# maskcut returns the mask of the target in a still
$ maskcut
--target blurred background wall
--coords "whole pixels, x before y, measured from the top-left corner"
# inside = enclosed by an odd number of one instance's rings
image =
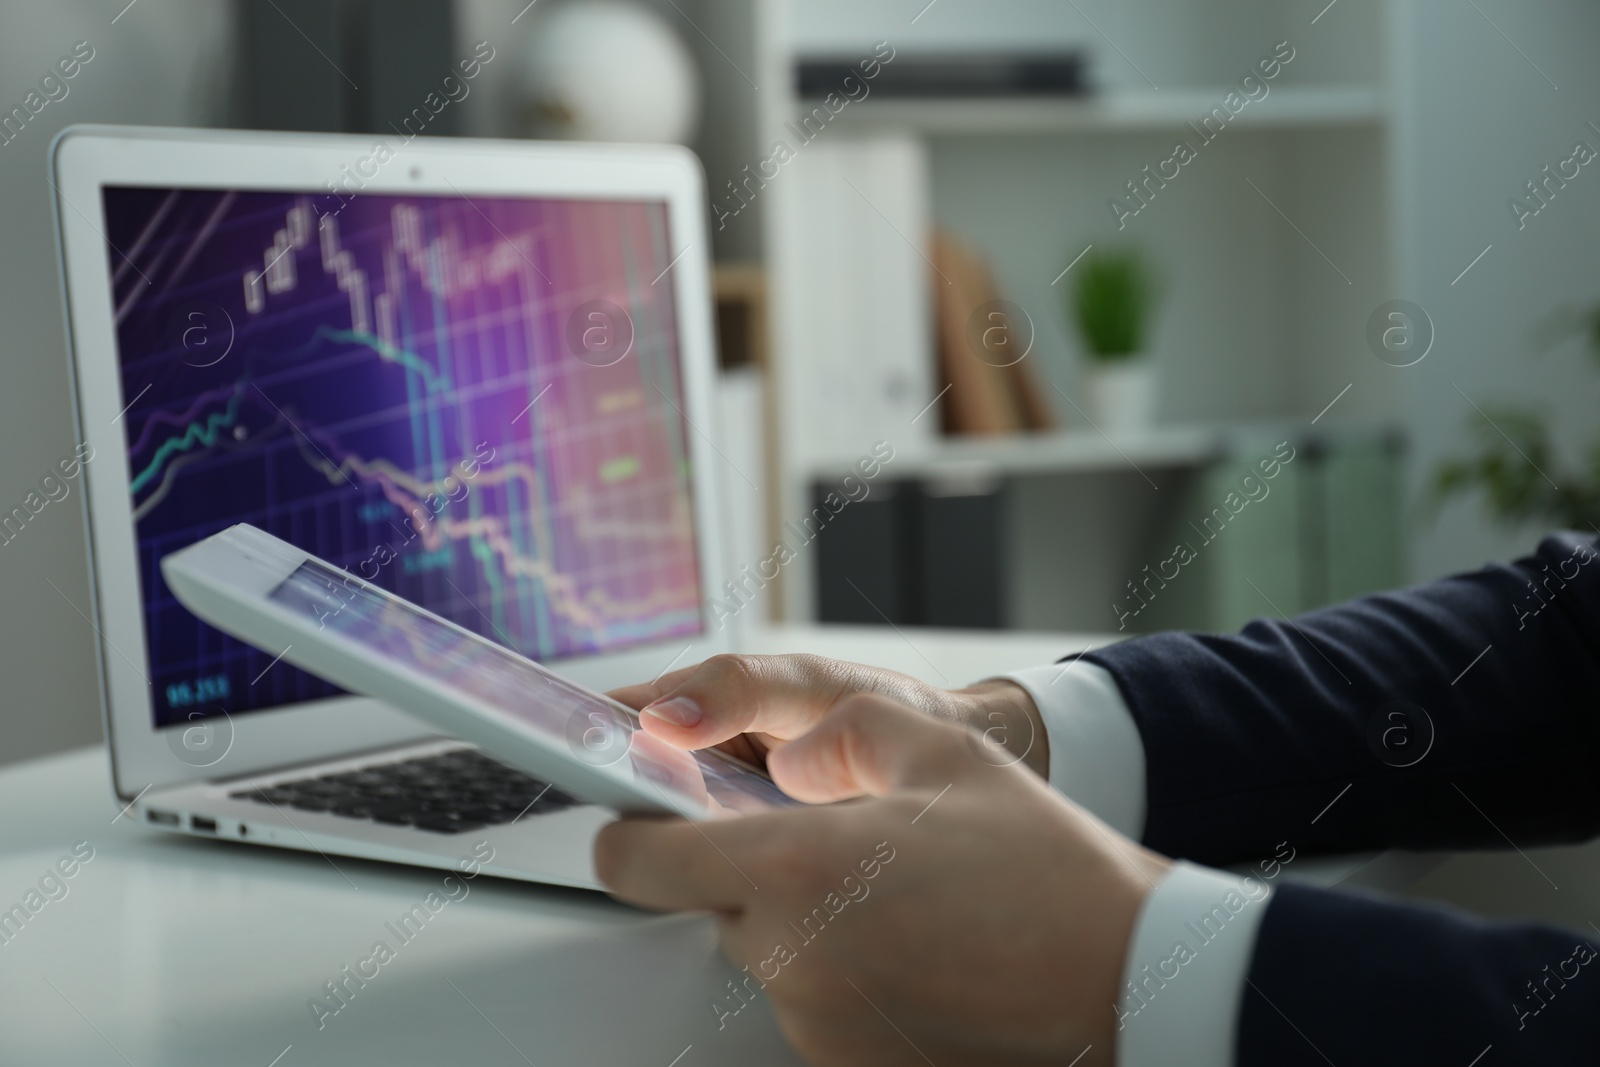
[[[74,446],[46,149],[58,130],[72,123],[215,125],[226,116],[224,92],[233,58],[233,9],[210,0],[143,1],[113,23],[122,6],[76,0],[40,4],[9,0],[0,6],[0,96],[6,110],[24,106],[25,97],[78,42],[87,42],[94,56],[69,83],[66,97],[50,102],[0,149],[0,323],[0,497],[7,508],[20,503],[45,472]],[[94,632],[86,616],[89,604],[82,519],[77,496],[51,508],[0,551],[0,763],[97,740],[101,735],[98,682],[94,666]]]
[[[1571,183],[1542,184],[1581,141],[1600,149],[1600,70],[1583,60],[1586,42],[1600,39],[1600,7],[1559,1],[1534,8],[1488,5],[1468,18],[1447,2],[1409,4],[1391,43],[1397,64],[1412,73],[1397,86],[1396,182],[1400,205],[1397,257],[1413,298],[1431,310],[1439,331],[1438,348],[1404,380],[1404,421],[1411,440],[1414,483],[1446,455],[1463,452],[1476,414],[1467,397],[1492,413],[1495,405],[1526,402],[1548,413],[1553,455],[1540,465],[1563,490],[1592,492],[1596,475],[1597,383],[1592,321],[1584,319],[1600,291],[1600,190],[1586,185],[1587,165]],[[1408,525],[1410,576],[1426,579],[1522,552],[1536,541],[1539,523],[1491,526],[1478,499],[1458,499],[1432,519],[1421,516]],[[1526,188],[1531,180],[1551,202],[1519,228],[1510,200],[1540,206]],[[1464,278],[1458,273],[1492,245]]]

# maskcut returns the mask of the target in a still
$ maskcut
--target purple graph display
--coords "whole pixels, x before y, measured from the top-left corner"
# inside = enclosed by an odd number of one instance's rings
[[[361,195],[338,206],[300,193],[111,187],[104,192],[132,500],[157,724],[335,696],[336,688],[201,624],[170,596],[157,566],[164,555],[237,522],[249,522],[534,659],[562,659],[699,633],[703,626],[671,265],[675,257],[662,202]]]

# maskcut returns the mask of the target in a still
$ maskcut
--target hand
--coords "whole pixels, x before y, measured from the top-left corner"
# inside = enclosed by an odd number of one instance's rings
[[[617,689],[608,695],[641,712],[642,727],[652,735],[689,750],[717,746],[755,766],[764,767],[772,750],[810,730],[840,701],[853,695],[874,694],[920,710],[935,718],[976,729],[986,760],[998,764],[1022,761],[1042,777],[1048,777],[1048,742],[1038,710],[1025,689],[1008,681],[988,681],[960,690],[941,690],[899,672],[810,655],[717,655],[699,664],[668,673],[654,682]]]
[[[926,1065],[1068,1063],[1091,1046],[1081,1065],[1114,1063],[1115,1005],[1127,948],[1143,897],[1165,872],[1169,862],[1122,837],[1017,765],[995,766],[979,757],[959,728],[882,697],[856,694],[840,701],[814,729],[770,753],[768,767],[781,788],[801,799],[820,804],[865,794],[872,799],[708,822],[631,818],[604,827],[594,858],[600,878],[619,898],[658,910],[706,910],[716,915],[723,951],[741,971],[744,1000],[767,996],[784,1035],[812,1065]],[[743,1002],[731,993],[710,1007],[723,1026],[736,1026]]]

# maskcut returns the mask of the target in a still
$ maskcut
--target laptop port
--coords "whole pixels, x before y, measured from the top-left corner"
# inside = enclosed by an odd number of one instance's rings
[[[170,826],[177,826],[181,824],[178,814],[151,809],[147,809],[147,821],[154,824]]]
[[[201,816],[190,816],[190,823],[191,829],[196,832],[207,833],[213,834],[217,833],[218,826],[215,819]]]

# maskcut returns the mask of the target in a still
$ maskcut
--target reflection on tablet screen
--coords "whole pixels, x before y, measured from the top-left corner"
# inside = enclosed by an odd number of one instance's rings
[[[353,640],[384,661],[415,670],[463,692],[540,734],[550,747],[562,746],[577,760],[625,779],[644,782],[674,807],[717,817],[796,804],[764,775],[717,750],[684,752],[641,731],[637,712],[587,690],[494,643],[463,630],[388,593],[365,586],[351,576],[313,560],[307,560],[270,592],[268,598],[297,612],[307,613],[323,628]]]

